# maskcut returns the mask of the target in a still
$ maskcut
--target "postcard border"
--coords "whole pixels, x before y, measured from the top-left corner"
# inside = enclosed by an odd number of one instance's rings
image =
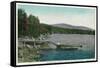
[[[28,66],[36,66],[45,65],[49,65],[62,64],[76,63],[80,63],[93,62],[97,62],[98,60],[98,6],[87,5],[83,5],[71,4],[65,4],[53,3],[49,3],[37,2],[33,2],[19,1],[15,1],[11,2],[11,32],[10,36],[11,34],[10,38],[11,37],[10,41],[11,43],[11,47],[10,51],[11,55],[10,60],[11,61],[10,65],[14,67]],[[22,65],[16,65],[16,3],[25,3],[38,4],[51,5],[57,5],[68,6],[72,6],[85,7],[95,7],[96,9],[96,43],[95,41],[96,45],[96,60],[88,61],[82,61],[76,62],[78,61],[74,62],[64,62],[54,63],[40,64],[36,64]]]

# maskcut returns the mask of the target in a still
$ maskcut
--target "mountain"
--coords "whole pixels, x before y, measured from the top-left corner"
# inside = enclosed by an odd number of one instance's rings
[[[59,24],[53,24],[52,26],[56,27],[65,28],[71,29],[75,29],[88,30],[94,30],[92,29],[87,27],[81,26],[76,26],[67,24],[61,23]]]

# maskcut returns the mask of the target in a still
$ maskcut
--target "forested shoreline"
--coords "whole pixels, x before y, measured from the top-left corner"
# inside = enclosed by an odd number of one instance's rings
[[[28,16],[26,12],[22,9],[18,9],[18,35],[19,37],[26,36],[37,38],[38,37],[42,34],[42,35],[55,33],[64,34],[83,34],[94,35],[95,33],[95,31],[93,30],[88,30],[74,29],[69,29],[65,28],[55,27],[51,25],[41,23],[38,16],[35,16],[31,14]]]

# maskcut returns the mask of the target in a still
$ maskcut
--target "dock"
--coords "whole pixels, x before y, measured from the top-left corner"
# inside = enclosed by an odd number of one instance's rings
[[[63,44],[58,42],[59,43],[55,43],[51,41],[47,40],[40,40],[26,39],[19,39],[18,41],[23,43],[24,46],[26,46],[26,44],[30,44],[28,45],[33,46],[36,48],[37,48],[38,44],[40,47],[42,43],[48,43],[48,46],[52,49],[63,49],[74,50],[84,47],[82,45],[78,44],[77,45],[73,44],[74,45],[70,44],[72,45],[67,44]],[[36,45],[35,47],[34,44],[35,41]]]

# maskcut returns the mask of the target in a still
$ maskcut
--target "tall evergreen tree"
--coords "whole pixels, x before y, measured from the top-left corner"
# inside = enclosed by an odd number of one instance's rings
[[[32,15],[30,15],[28,19],[29,21],[29,33],[30,31],[29,36],[36,38],[40,36],[40,22],[38,18],[39,17],[36,17]]]
[[[18,9],[18,35],[19,37],[22,36],[20,37],[25,36],[28,34],[28,20],[27,15],[24,10],[20,9]]]

